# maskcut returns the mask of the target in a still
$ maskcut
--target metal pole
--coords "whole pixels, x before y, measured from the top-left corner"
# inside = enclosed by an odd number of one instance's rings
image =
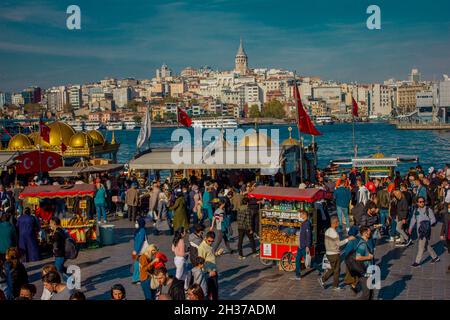
[[[300,144],[300,183],[303,183],[303,145]],[[301,133],[299,125],[298,98],[300,98],[296,96],[294,97],[297,110],[296,111],[297,128],[298,132],[298,136],[299,142],[301,139]],[[296,79],[296,74],[294,71],[294,85],[297,86]]]
[[[353,114],[352,117],[352,127],[353,135],[352,133],[353,137],[353,144],[354,158],[358,157],[357,156],[357,149],[355,141],[355,120]]]

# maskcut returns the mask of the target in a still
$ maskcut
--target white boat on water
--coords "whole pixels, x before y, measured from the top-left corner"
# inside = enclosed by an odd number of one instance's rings
[[[75,131],[83,131],[83,122],[81,121],[68,121],[67,124],[72,127]]]
[[[334,124],[334,121],[331,117],[327,116],[318,116],[320,117],[316,117],[315,122],[316,124],[321,125],[330,125]]]
[[[196,128],[197,127],[206,129],[213,128],[237,128],[238,126],[237,120],[233,117],[217,117],[215,118],[209,118],[193,119],[192,126],[192,127]]]
[[[116,121],[118,122],[110,122],[106,123],[106,129],[112,131],[112,130],[116,131],[119,130],[123,130],[123,126],[122,122]]]
[[[84,124],[85,130],[89,131],[90,130],[99,130],[101,126],[101,123],[98,121],[86,121]]]
[[[133,130],[138,128],[138,124],[134,121],[124,121],[123,124],[125,130]]]

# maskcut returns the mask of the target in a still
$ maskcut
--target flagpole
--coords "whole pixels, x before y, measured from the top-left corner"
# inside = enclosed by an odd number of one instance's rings
[[[39,179],[42,179],[42,169],[41,152],[41,145],[39,142],[38,146],[39,160]],[[41,143],[42,139],[42,130],[41,119],[39,119],[39,140]]]
[[[294,99],[295,99],[296,111],[296,116],[298,135],[298,140],[301,141],[301,133],[299,125],[299,120],[298,99],[301,97],[295,96]],[[300,144],[300,183],[303,183],[303,146],[304,145]],[[296,72],[294,72],[294,85],[297,86],[296,79]]]

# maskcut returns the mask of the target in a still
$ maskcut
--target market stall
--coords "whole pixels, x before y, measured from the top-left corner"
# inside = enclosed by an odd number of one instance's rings
[[[56,185],[34,186],[26,187],[20,195],[20,199],[24,199],[24,206],[29,207],[37,212],[45,205],[45,211],[50,211],[50,216],[53,215],[51,204],[57,205],[58,201],[67,207],[72,218],[65,218],[61,220],[61,225],[78,244],[85,244],[89,242],[95,242],[97,239],[97,228],[95,220],[89,220],[88,215],[88,209],[95,192],[95,186],[90,184],[75,184],[73,185]],[[41,229],[49,231],[48,219],[41,222]]]
[[[314,207],[314,202],[330,197],[330,194],[320,189],[303,189],[278,187],[258,186],[248,196],[261,200],[260,219],[260,259],[263,264],[270,265],[277,261],[280,269],[287,271],[295,271],[295,258],[299,244],[299,231],[302,224],[299,219],[302,209],[307,212],[312,225],[312,232],[313,236],[312,243],[311,256],[314,255],[316,245],[318,241],[317,236],[317,211]]]

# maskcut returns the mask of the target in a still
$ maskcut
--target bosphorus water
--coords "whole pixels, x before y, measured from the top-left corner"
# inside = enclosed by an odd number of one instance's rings
[[[407,156],[419,156],[419,163],[425,168],[432,166],[436,168],[443,168],[445,164],[450,162],[450,131],[397,130],[394,126],[387,123],[355,123],[355,130],[356,142],[358,146],[358,156],[365,157],[381,152],[388,156],[406,155]],[[316,127],[324,134],[314,138],[318,145],[319,167],[325,167],[332,159],[351,158],[353,154],[352,137],[352,124],[343,123]],[[118,156],[118,161],[125,164],[136,152],[136,139],[140,130],[131,131],[115,131],[115,137],[121,144]],[[177,128],[152,128],[151,148],[170,147],[179,142],[171,142],[171,133]],[[257,129],[266,129],[270,136],[270,129],[279,129],[280,143],[289,137],[288,125],[260,125]],[[303,134],[305,146],[311,142],[311,136]],[[401,164],[400,169],[404,171],[414,164]],[[293,138],[298,138],[296,127],[293,126],[292,134]],[[109,141],[112,135],[111,131],[106,131],[105,134]],[[252,129],[252,126],[242,126],[244,130]],[[190,128],[191,134],[194,130]]]

